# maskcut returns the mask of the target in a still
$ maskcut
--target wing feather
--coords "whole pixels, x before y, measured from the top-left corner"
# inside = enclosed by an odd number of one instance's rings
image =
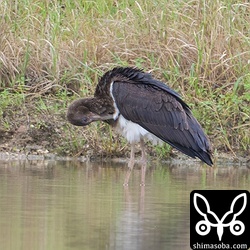
[[[193,116],[189,108],[180,98],[175,92],[171,92],[168,87],[164,88],[160,88],[152,83],[148,84],[143,82],[124,81],[113,81],[113,95],[117,106],[120,112],[126,119],[136,123],[159,138],[168,143],[182,152],[192,157],[197,157],[212,166],[212,161],[210,156],[211,150],[209,141],[197,120]]]

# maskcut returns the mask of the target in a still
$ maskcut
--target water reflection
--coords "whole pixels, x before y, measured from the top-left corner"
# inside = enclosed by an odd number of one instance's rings
[[[126,164],[112,163],[87,163],[64,161],[0,161],[0,249],[47,249],[129,249],[171,249],[189,249],[189,195],[192,190],[197,189],[250,189],[249,168],[240,166],[220,166],[216,168],[204,168],[198,165],[173,165],[157,163],[151,163],[146,173],[146,186],[140,187],[141,173],[139,168],[135,169],[132,174],[129,187],[123,187],[123,183],[126,172]]]

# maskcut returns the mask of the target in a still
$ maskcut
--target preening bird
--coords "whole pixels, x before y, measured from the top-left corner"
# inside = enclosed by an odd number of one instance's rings
[[[118,67],[105,73],[101,78],[97,86],[93,97],[84,98],[75,101],[69,106],[67,116],[68,121],[74,125],[79,126],[85,126],[95,121],[102,121],[106,122],[112,126],[121,134],[126,138],[131,145],[131,152],[129,166],[132,170],[134,164],[135,144],[140,142],[142,154],[142,161],[146,162],[146,157],[144,143],[144,139],[156,142],[163,141],[185,154],[193,158],[197,157],[210,166],[213,164],[211,157],[211,145],[201,126],[192,114],[188,105],[181,99],[180,95],[165,84],[160,81],[153,78],[152,75],[136,68],[126,67]]]

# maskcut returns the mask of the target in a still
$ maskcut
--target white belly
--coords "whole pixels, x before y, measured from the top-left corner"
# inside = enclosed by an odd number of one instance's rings
[[[143,128],[139,125],[133,122],[126,119],[121,115],[120,114],[117,120],[116,129],[116,130],[127,139],[129,143],[136,143],[140,141],[140,139],[146,139],[152,142],[154,143],[152,144],[157,144],[157,143],[162,141],[154,135]]]

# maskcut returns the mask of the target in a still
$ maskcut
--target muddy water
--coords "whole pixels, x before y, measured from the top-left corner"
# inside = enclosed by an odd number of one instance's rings
[[[146,186],[140,186],[140,172],[139,167],[132,172],[130,184],[127,188],[122,185],[126,172],[126,165],[115,163],[87,163],[64,161],[0,161],[0,249],[27,250],[84,249],[88,250],[103,249],[131,250],[164,249],[189,249],[189,196],[191,191],[195,189],[250,189],[250,169],[245,166],[221,165],[214,168],[205,168],[198,165],[174,165],[155,163],[150,163],[146,173]]]

